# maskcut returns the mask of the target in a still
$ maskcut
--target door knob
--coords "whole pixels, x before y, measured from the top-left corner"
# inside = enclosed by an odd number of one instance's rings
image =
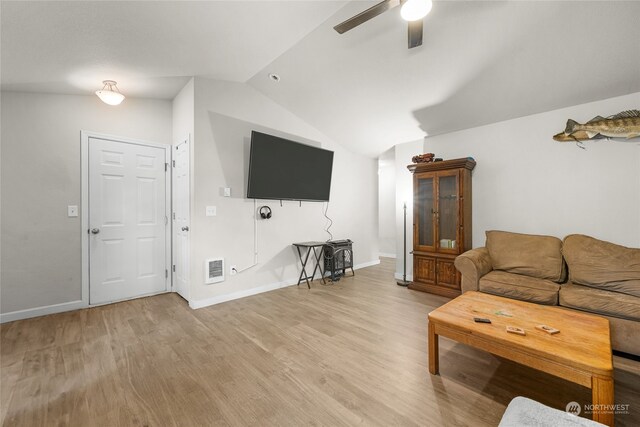
[[[188,226],[184,226],[180,229],[183,231],[189,231],[189,227]]]
[[[98,228],[92,228],[91,231],[91,233],[95,235],[95,234],[99,234],[100,233],[100,229]]]

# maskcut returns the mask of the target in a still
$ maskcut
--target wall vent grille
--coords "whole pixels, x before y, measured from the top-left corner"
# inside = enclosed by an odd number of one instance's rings
[[[205,284],[210,284],[220,282],[224,280],[224,258],[213,258],[205,260]]]

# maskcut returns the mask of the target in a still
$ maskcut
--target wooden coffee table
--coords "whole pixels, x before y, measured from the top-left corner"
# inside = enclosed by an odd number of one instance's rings
[[[436,376],[439,372],[438,335],[440,335],[579,384],[592,389],[593,407],[593,420],[613,427],[614,415],[612,411],[595,409],[607,407],[597,405],[614,405],[613,371],[609,321],[602,317],[556,307],[540,305],[471,291],[460,296],[433,311],[428,315],[429,371]],[[558,334],[550,335],[534,328],[540,324],[544,324],[560,330]],[[526,331],[526,337],[506,332],[506,325],[520,327]],[[492,324],[475,323],[474,317],[489,318]]]

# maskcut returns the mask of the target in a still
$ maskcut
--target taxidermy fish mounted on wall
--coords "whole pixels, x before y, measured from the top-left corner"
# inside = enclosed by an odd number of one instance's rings
[[[640,137],[640,110],[628,110],[606,118],[598,116],[583,124],[581,124],[571,119],[567,121],[565,131],[552,136],[554,140],[563,142],[570,141],[575,141],[582,149],[581,142],[587,140],[619,138],[623,138],[627,140]]]

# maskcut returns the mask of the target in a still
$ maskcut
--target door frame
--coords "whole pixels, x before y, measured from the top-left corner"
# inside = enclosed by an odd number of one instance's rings
[[[169,168],[172,158],[172,146],[168,144],[157,143],[113,135],[81,130],[80,134],[81,138],[81,228],[82,280],[81,293],[83,306],[88,307],[113,303],[89,304],[90,281],[89,260],[89,236],[88,232],[89,226],[89,139],[91,138],[164,149],[166,170],[165,177],[165,214],[168,225],[165,229],[165,268],[170,272],[172,264],[172,220],[171,222],[172,196],[171,174]],[[168,283],[164,292],[173,292],[173,279],[172,274],[167,274]]]

